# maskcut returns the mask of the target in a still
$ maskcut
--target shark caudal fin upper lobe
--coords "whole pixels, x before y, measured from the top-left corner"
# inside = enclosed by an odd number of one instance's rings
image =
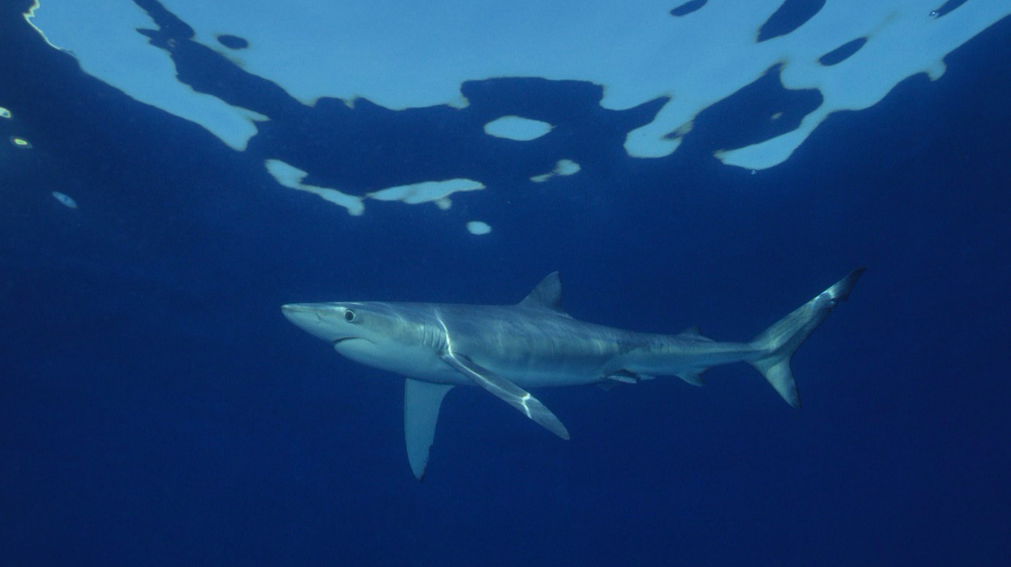
[[[808,336],[823,322],[838,303],[846,300],[857,280],[865,270],[862,266],[769,328],[752,341],[751,345],[759,351],[758,358],[749,361],[766,379],[788,404],[796,408],[800,408],[800,400],[790,365],[793,354]]]

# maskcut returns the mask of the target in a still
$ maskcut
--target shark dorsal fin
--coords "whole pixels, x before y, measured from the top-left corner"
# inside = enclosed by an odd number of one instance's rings
[[[555,271],[545,277],[519,304],[520,306],[546,308],[557,312],[561,314],[565,314],[562,305],[562,287],[559,272]]]

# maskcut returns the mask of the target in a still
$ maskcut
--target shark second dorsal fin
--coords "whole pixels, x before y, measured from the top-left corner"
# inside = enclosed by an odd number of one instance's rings
[[[708,342],[714,342],[710,338],[703,336],[701,330],[698,326],[693,326],[683,331],[676,336],[681,338],[692,339]]]
[[[565,314],[562,304],[562,287],[559,272],[555,271],[545,277],[518,305],[528,307],[537,307],[549,309],[557,312],[561,314]]]

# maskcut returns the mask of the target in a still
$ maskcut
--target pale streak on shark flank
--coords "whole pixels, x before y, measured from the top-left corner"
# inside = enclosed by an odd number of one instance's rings
[[[307,332],[333,344],[338,353],[363,364],[401,374],[406,378],[404,408],[407,451],[413,472],[419,480],[424,477],[442,398],[455,385],[475,385],[483,388],[561,438],[568,439],[570,435],[559,419],[525,388],[630,383],[659,376],[676,376],[693,385],[703,385],[701,374],[713,366],[744,361],[758,370],[789,405],[800,408],[800,400],[789,363],[795,351],[841,301],[845,301],[864,268],[854,271],[746,343],[717,342],[703,336],[694,328],[677,335],[637,333],[575,320],[562,309],[560,279],[557,272],[548,275],[521,303],[506,306],[369,302],[343,302],[283,305],[282,311],[289,320]]]

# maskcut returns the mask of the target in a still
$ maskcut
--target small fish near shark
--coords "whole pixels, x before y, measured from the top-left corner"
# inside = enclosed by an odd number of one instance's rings
[[[527,389],[595,384],[604,386],[637,382],[657,376],[675,376],[691,384],[702,386],[701,374],[715,365],[745,362],[756,368],[787,403],[799,409],[800,400],[790,365],[794,352],[840,302],[846,300],[864,268],[855,270],[748,342],[718,342],[703,336],[696,327],[676,335],[639,333],[578,321],[563,311],[561,282],[558,272],[550,274],[516,305],[478,305],[378,302],[342,302],[289,304],[281,307],[287,319],[307,332],[332,344],[338,353],[357,362],[405,376],[404,425],[408,457],[414,475],[421,481],[426,471],[441,403],[447,392],[455,386],[479,386],[561,438],[570,439],[564,424]]]

